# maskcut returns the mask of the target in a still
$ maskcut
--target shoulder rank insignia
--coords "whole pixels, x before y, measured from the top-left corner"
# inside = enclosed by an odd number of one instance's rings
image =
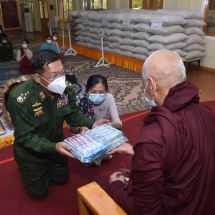
[[[37,102],[36,103],[32,105],[32,107],[36,107],[42,104]]]
[[[25,101],[27,96],[29,93],[29,91],[25,92],[27,93],[21,93],[21,95],[17,97],[17,102],[21,103]]]
[[[32,110],[34,111],[35,114],[35,117],[43,115],[44,113],[42,109],[44,107],[40,106],[40,107],[38,107],[39,105],[41,105],[41,103],[37,103],[37,102],[36,103],[32,105],[32,108],[35,108],[35,109]],[[37,106],[34,105],[37,104]],[[35,107],[36,107],[36,108]]]
[[[43,98],[44,100],[45,96],[43,92],[42,90],[39,94],[42,100]]]
[[[59,98],[57,100],[57,108],[59,108],[63,107],[68,106],[68,94],[64,94]]]
[[[66,87],[71,88],[72,88],[72,83],[68,81],[66,81]]]

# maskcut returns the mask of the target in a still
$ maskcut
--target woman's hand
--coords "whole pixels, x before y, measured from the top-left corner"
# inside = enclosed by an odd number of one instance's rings
[[[101,125],[106,124],[111,121],[107,119],[99,119],[101,120],[97,120],[97,121],[93,123],[92,128],[94,128]]]
[[[123,154],[128,154],[132,155],[134,154],[133,147],[132,145],[128,143],[125,143],[116,148],[112,150],[111,151],[106,153],[107,154],[112,154],[116,153]]]

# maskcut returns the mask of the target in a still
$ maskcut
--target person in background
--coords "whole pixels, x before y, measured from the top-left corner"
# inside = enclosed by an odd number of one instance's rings
[[[17,61],[20,62],[20,73],[23,74],[32,74],[32,69],[30,63],[30,61],[32,57],[32,51],[28,48],[29,42],[27,39],[23,39],[22,41],[22,45],[20,49],[17,52]]]
[[[69,151],[71,150],[70,146],[63,142],[65,138],[63,131],[63,127],[64,119],[68,125],[85,126],[89,128],[93,128],[107,122],[108,120],[102,120],[95,122],[81,113],[80,109],[76,104],[76,96],[71,84],[65,82],[65,70],[58,54],[51,50],[47,49],[34,52],[30,62],[34,73],[33,77],[16,87],[14,91],[10,95],[7,104],[11,119],[15,129],[14,132],[15,139],[14,144],[14,157],[19,167],[23,184],[29,195],[33,198],[44,198],[48,193],[49,182],[61,185],[65,184],[69,178],[69,171],[67,157],[75,158]]]
[[[42,50],[48,49],[53,51],[57,53],[58,53],[58,52],[57,48],[53,42],[53,39],[51,35],[47,35],[46,37],[46,41],[41,44],[39,49]]]
[[[153,53],[144,63],[142,72],[143,82],[145,86],[144,95],[153,107],[150,114],[144,118],[144,125],[136,144],[132,147],[129,142],[112,151],[114,152],[133,154],[130,178],[127,185],[126,179],[121,172],[116,172],[110,176],[108,186],[104,188],[111,197],[130,215],[145,214],[149,215],[166,214],[175,214],[182,215],[189,214],[210,215],[215,213],[215,185],[214,181],[215,175],[215,170],[214,166],[215,160],[215,118],[209,107],[205,106],[199,102],[198,88],[186,80],[186,74],[184,65],[179,55],[169,50],[160,50]]]
[[[110,122],[108,124],[113,127],[119,129],[121,129],[122,125],[122,123],[120,119],[115,101],[115,100],[112,94],[108,93],[108,85],[107,80],[104,76],[100,75],[93,75],[88,78],[86,86],[86,91],[83,95],[77,96],[77,105],[81,108],[81,112],[87,116],[87,117],[96,121],[100,119],[110,118]],[[73,133],[78,133],[86,131],[88,129],[84,127],[77,127],[71,126],[69,130]]]
[[[9,40],[8,42],[8,38],[7,35],[3,33],[2,35],[1,33],[0,48],[0,62],[6,62],[14,60],[13,51],[13,45]]]
[[[56,32],[55,31],[52,35],[53,39],[53,42],[55,45],[59,54],[60,54],[60,52],[59,45],[57,41],[58,37],[58,33]]]

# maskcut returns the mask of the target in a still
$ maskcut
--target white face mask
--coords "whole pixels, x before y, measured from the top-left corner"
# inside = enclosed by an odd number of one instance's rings
[[[57,40],[57,36],[56,38],[54,35],[53,40]]]
[[[22,48],[27,48],[27,44],[22,44]]]
[[[50,84],[46,87],[40,83],[43,87],[47,88],[50,92],[56,93],[62,95],[66,87],[65,76],[60,77],[51,82],[47,81],[46,79],[39,75],[39,76],[45,80]]]
[[[46,40],[46,41],[49,45],[52,41],[53,40]]]

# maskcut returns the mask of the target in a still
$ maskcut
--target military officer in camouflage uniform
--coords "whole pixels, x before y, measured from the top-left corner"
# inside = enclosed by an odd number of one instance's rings
[[[15,128],[14,157],[19,166],[24,186],[29,194],[33,198],[42,198],[46,196],[48,192],[48,184],[51,182],[61,185],[66,183],[69,177],[69,171],[67,161],[67,157],[74,157],[69,151],[71,147],[64,143],[63,125],[64,119],[69,125],[84,126],[91,128],[107,122],[104,119],[99,122],[93,122],[80,112],[79,108],[76,104],[76,96],[70,84],[65,85],[65,72],[59,54],[49,50],[40,50],[35,52],[31,60],[31,64],[34,74],[32,78],[18,86],[9,97],[7,105],[11,118],[13,124]]]

